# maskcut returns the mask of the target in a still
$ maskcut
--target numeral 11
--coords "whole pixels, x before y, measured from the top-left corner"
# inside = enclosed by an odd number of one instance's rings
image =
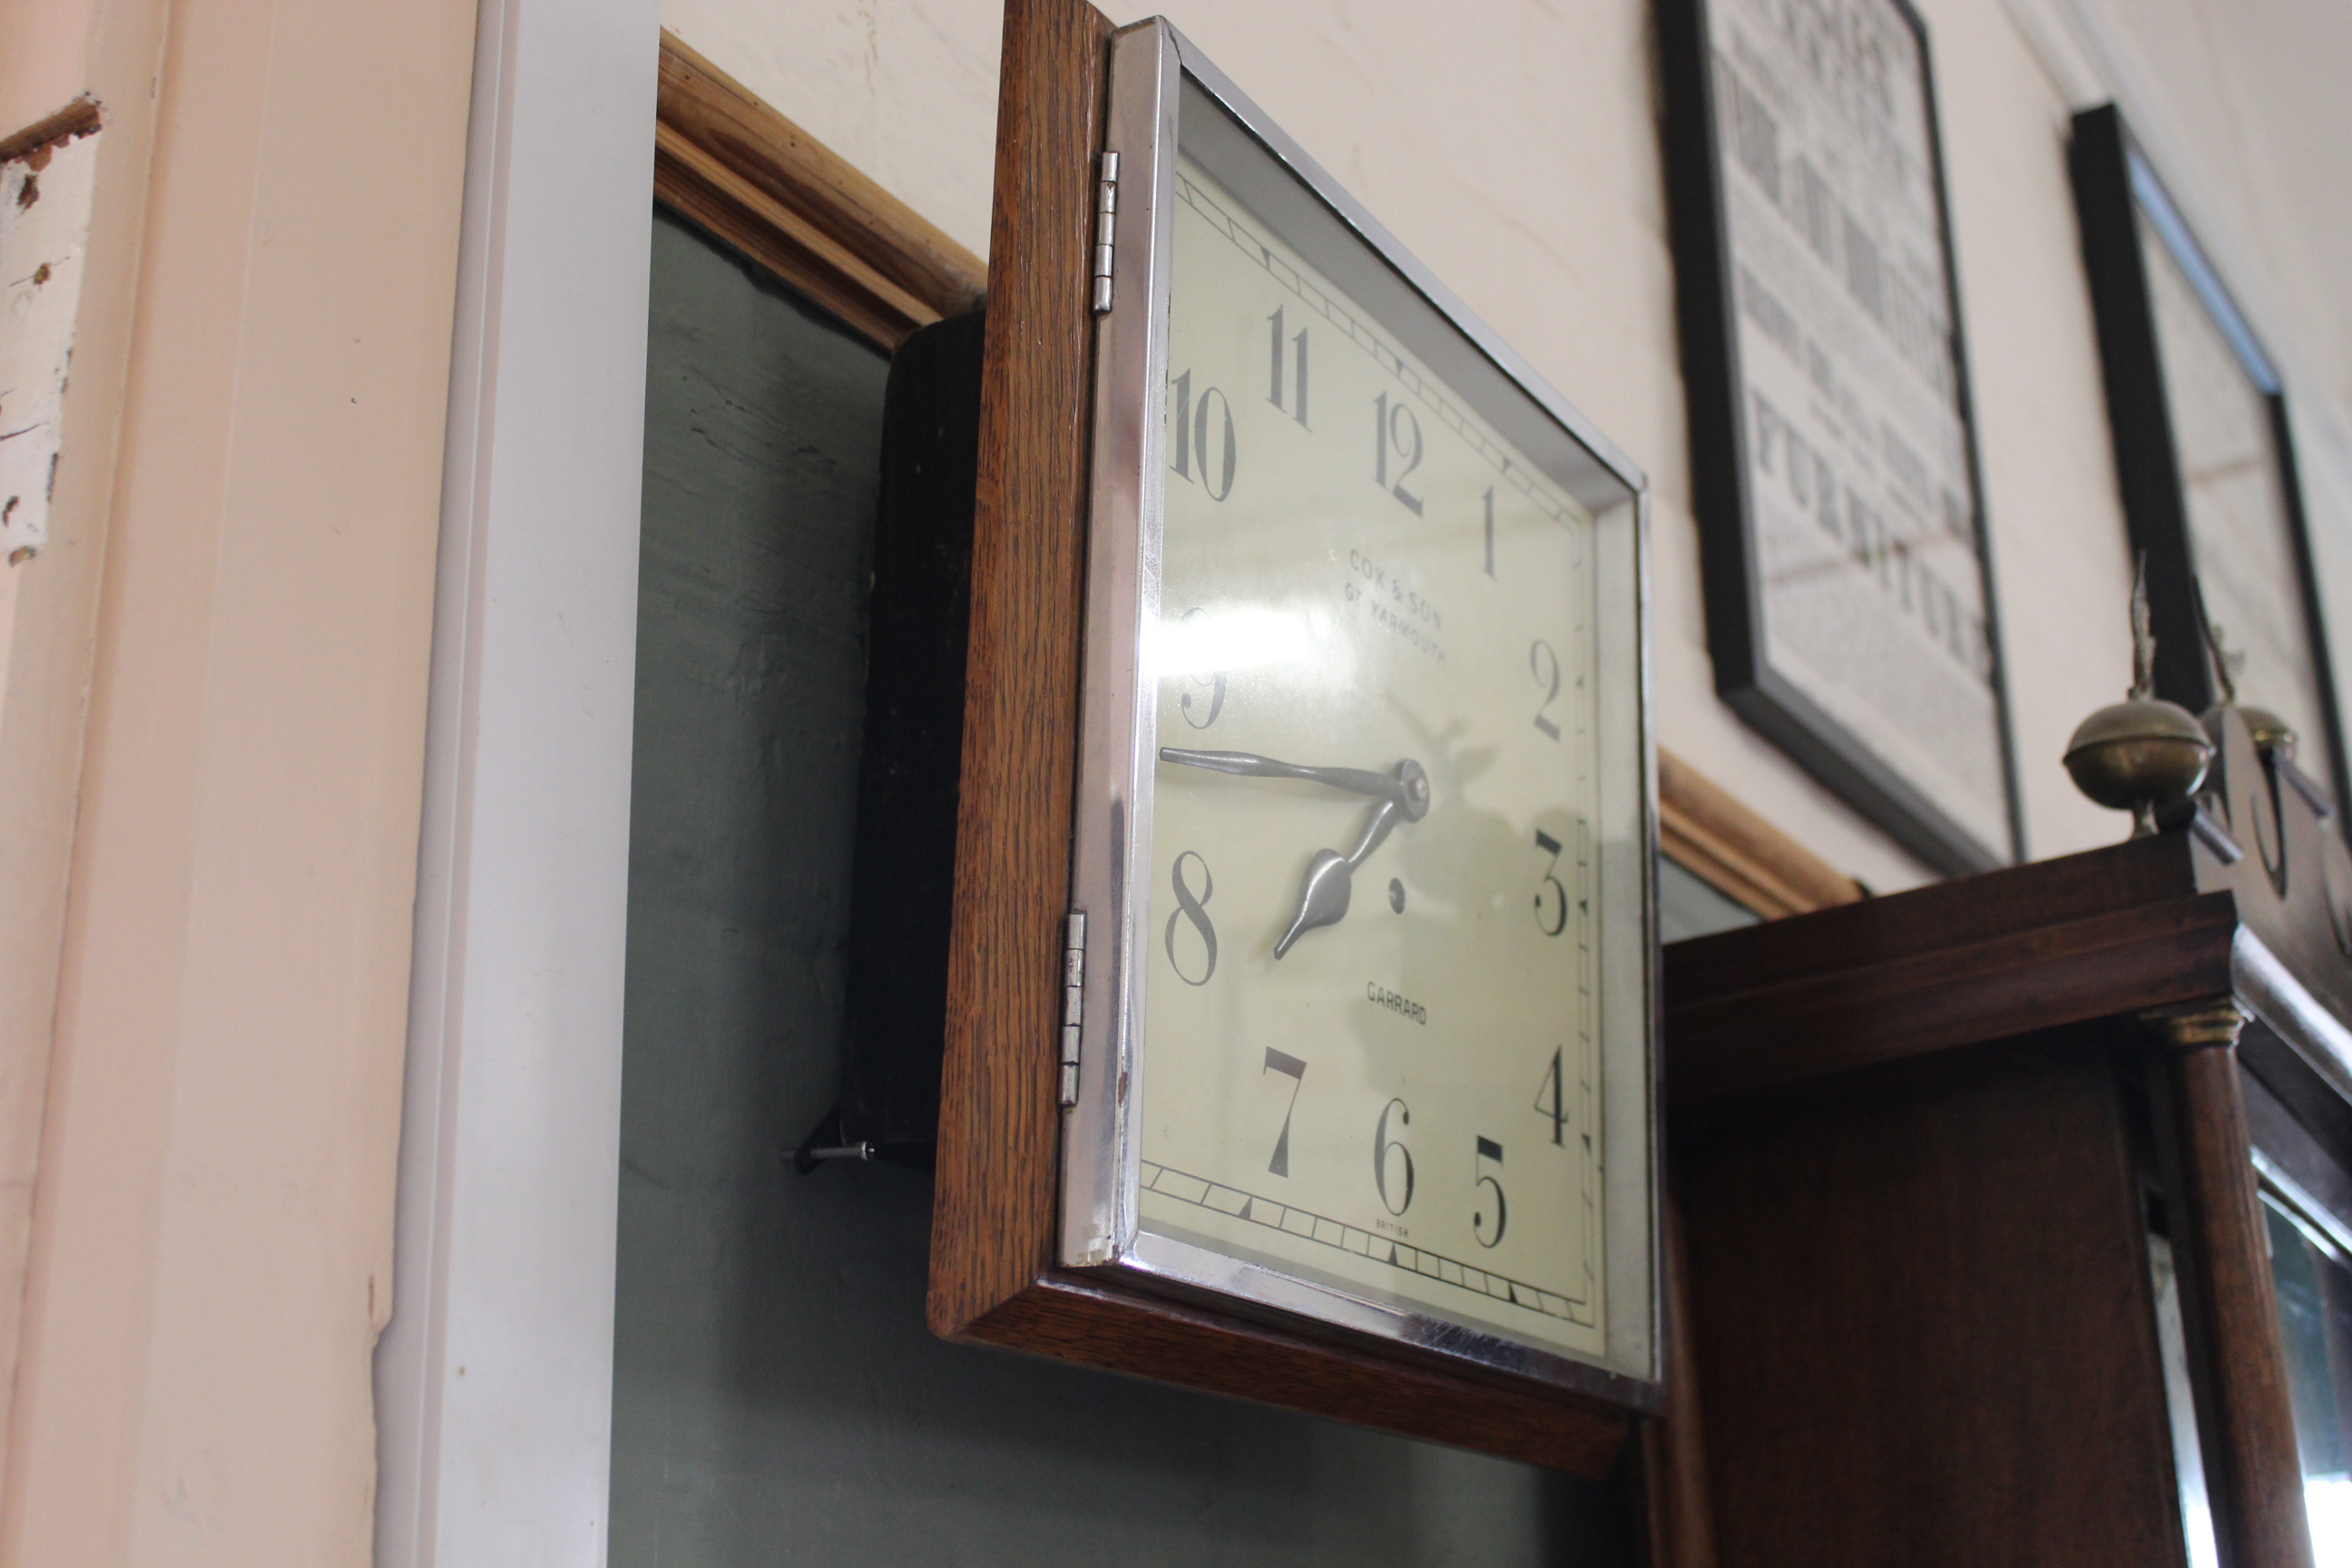
[[[1291,338],[1296,369],[1291,380],[1293,398],[1286,402],[1285,395],[1284,308],[1279,308],[1269,316],[1270,403],[1290,414],[1302,427],[1308,427],[1308,363],[1307,331],[1303,328]]]

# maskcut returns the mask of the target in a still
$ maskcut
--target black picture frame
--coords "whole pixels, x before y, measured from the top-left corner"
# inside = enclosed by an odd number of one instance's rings
[[[1975,831],[1937,799],[1934,785],[1885,755],[1771,657],[1751,457],[1752,428],[1741,357],[1739,256],[1735,256],[1716,71],[1715,16],[1732,0],[1658,0],[1656,10],[1664,106],[1663,134],[1691,457],[1692,500],[1699,532],[1707,639],[1718,694],[1742,719],[1910,852],[1942,873],[1957,875],[1989,869],[2022,858],[2024,836],[1956,270],[1939,124],[1927,28],[1907,0],[1841,0],[1842,7],[1885,6],[1914,39],[1926,121],[1926,160],[1940,254],[1949,359],[1951,413],[1959,425],[1958,473],[1966,477],[1965,513],[1981,613],[1976,679],[1990,700],[1986,742],[1999,748],[1999,802],[1982,797]]]
[[[2283,384],[2273,361],[2228,290],[2116,104],[2105,104],[2075,114],[2069,153],[2085,267],[2091,289],[2117,478],[2131,545],[2146,560],[2158,695],[2202,714],[2220,696],[2202,636],[2195,542],[2171,393],[2166,378],[2157,306],[2142,234],[2152,233],[2178,265],[2263,405],[2276,472],[2279,506],[2296,583],[2278,585],[2301,614],[2309,675],[2323,734],[2313,736],[2326,762],[2329,786],[2340,795],[2347,776],[2343,733]],[[2249,689],[2245,700],[2265,706],[2261,691]]]

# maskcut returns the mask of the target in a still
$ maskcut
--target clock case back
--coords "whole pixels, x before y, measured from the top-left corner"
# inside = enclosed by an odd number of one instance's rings
[[[1110,308],[1097,317],[1094,450],[1071,908],[1085,914],[1075,1100],[1064,1110],[1060,1262],[1141,1289],[1278,1320],[1301,1321],[1622,1405],[1653,1406],[1660,1371],[1654,983],[1655,766],[1648,727],[1646,494],[1642,474],[1433,279],[1174,28],[1158,17],[1121,31],[1113,41],[1106,151],[1118,157],[1110,232],[1118,264]],[[1158,691],[1141,633],[1158,620],[1176,157],[1182,149],[1376,319],[1594,517],[1600,811],[1593,826],[1599,947],[1606,1351],[1589,1361],[1391,1304],[1157,1234],[1139,1223],[1140,1049],[1144,1037]]]

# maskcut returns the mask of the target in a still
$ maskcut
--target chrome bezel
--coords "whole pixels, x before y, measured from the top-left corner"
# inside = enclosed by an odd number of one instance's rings
[[[1063,1112],[1059,1264],[1163,1295],[1229,1304],[1237,1314],[1365,1336],[1445,1362],[1525,1379],[1636,1408],[1654,1408],[1661,1373],[1655,903],[1656,785],[1650,722],[1646,479],[1625,458],[1446,289],[1171,25],[1158,17],[1124,29],[1113,39],[1106,151],[1118,154],[1112,303],[1097,320],[1091,491],[1071,908],[1087,912],[1077,1100]],[[1153,794],[1158,681],[1143,665],[1142,628],[1157,618],[1174,181],[1180,105],[1187,78],[1455,334],[1462,351],[1508,380],[1591,461],[1568,487],[1592,512],[1602,595],[1622,594],[1627,679],[1601,684],[1602,728],[1632,737],[1633,758],[1602,755],[1601,786],[1633,832],[1601,843],[1603,1148],[1638,1157],[1603,1160],[1607,1353],[1590,1360],[1352,1292],[1139,1227],[1138,1108]]]

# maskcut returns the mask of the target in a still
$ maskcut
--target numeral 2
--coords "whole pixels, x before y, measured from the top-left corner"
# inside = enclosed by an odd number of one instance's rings
[[[1294,1085],[1277,1141],[1268,1168],[1269,1173],[1287,1178],[1292,1121],[1307,1066],[1305,1062],[1269,1047],[1265,1051],[1262,1072],[1275,1071],[1293,1078]]]
[[[1376,396],[1376,481],[1416,515],[1423,514],[1423,500],[1405,489],[1404,481],[1418,467],[1423,457],[1423,442],[1417,417],[1410,406],[1401,401],[1392,403],[1385,392]],[[1389,477],[1391,449],[1402,463],[1392,485]]]
[[[1199,482],[1213,500],[1222,501],[1230,494],[1236,468],[1235,429],[1229,403],[1222,390],[1213,386],[1202,389],[1196,403],[1192,392],[1192,374],[1189,370],[1172,380],[1171,431],[1174,447],[1171,467],[1180,478],[1193,479],[1197,462]],[[1220,459],[1215,480],[1212,479],[1210,402],[1213,399],[1219,411]]]
[[[1547,715],[1547,710],[1556,700],[1560,689],[1561,673],[1558,656],[1546,641],[1538,638],[1530,647],[1530,672],[1538,684],[1546,688],[1546,695],[1533,720],[1533,726],[1555,742],[1560,741],[1561,732],[1558,723]]]
[[[1270,403],[1290,414],[1302,427],[1308,427],[1308,333],[1303,327],[1291,340],[1296,372],[1291,378],[1291,400],[1285,400],[1284,309],[1279,308],[1267,318],[1270,329]]]

